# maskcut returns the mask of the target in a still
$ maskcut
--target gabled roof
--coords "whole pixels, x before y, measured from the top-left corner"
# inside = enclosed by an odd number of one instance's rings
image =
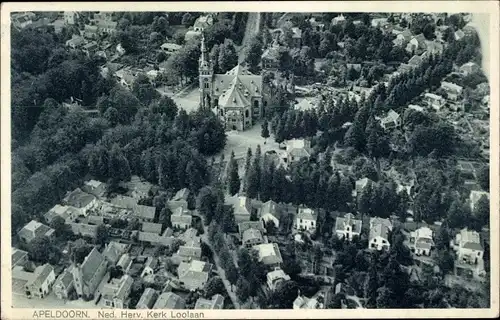
[[[158,297],[158,295],[157,291],[151,288],[146,288],[143,293],[139,301],[136,306],[136,309],[149,309],[153,307],[154,303]]]
[[[245,231],[252,228],[252,229],[256,229],[264,233],[265,229],[261,219],[257,221],[245,221],[238,224],[238,229],[240,236],[242,236],[244,231]]]
[[[104,258],[106,258],[114,263],[118,260],[121,255],[125,252],[128,246],[127,244],[121,243],[115,241],[111,241],[106,247],[103,252],[102,254]]]
[[[344,231],[347,226],[349,226],[352,228],[352,232],[359,233],[361,232],[362,224],[362,220],[355,219],[354,215],[350,213],[348,213],[343,217],[339,217],[336,219],[335,230],[342,231]]]
[[[80,188],[78,188],[73,191],[68,193],[65,197],[63,201],[64,201],[66,205],[72,206],[78,208],[82,208],[86,206],[96,199],[96,197],[95,196],[88,193],[83,192]]]
[[[49,275],[54,272],[54,269],[50,264],[46,263],[45,265],[39,266],[35,269],[34,276],[27,284],[28,285],[34,286],[36,288],[40,287],[46,280]]]
[[[144,265],[145,268],[148,267],[152,269],[155,269],[158,264],[158,259],[154,257],[148,257],[145,264]]]
[[[106,263],[104,258],[102,254],[98,251],[96,247],[94,247],[84,260],[81,266],[81,270],[82,276],[84,282],[89,282],[92,278],[100,266],[104,263]]]
[[[11,263],[13,266],[17,265],[18,262],[28,256],[28,254],[27,252],[13,247],[11,250]]]
[[[120,258],[118,262],[117,261],[117,266],[120,266],[125,272],[125,270],[130,264],[132,260],[129,254],[125,253],[120,257]]]
[[[249,72],[247,68],[239,64],[224,74],[215,74],[214,79],[213,86],[216,93],[221,95],[220,96],[219,104],[222,100],[222,96],[225,91],[228,92],[232,86],[240,92],[238,94],[244,96],[246,91],[248,91],[249,97],[256,96],[261,96],[262,92],[262,76],[253,74]],[[229,100],[229,94],[225,95],[227,102],[232,102],[232,98]]]
[[[261,241],[263,241],[263,239],[261,231],[257,229],[250,228],[250,229],[245,230],[242,234],[242,239],[243,243],[244,243],[250,240],[257,239]]]
[[[143,222],[142,225],[142,231],[145,232],[155,233],[160,234],[162,229],[162,224],[146,222]]]
[[[265,215],[269,214],[277,218],[281,217],[280,216],[281,211],[279,205],[279,204],[272,200],[269,200],[263,204],[260,210],[260,215],[261,217]]]
[[[180,246],[178,251],[178,255],[184,257],[201,258],[202,252],[200,247],[194,247]]]
[[[174,293],[170,292],[163,292],[159,297],[153,307],[153,309],[184,309],[185,307],[185,301],[181,297]]]
[[[64,288],[68,288],[71,284],[73,281],[73,275],[71,271],[73,268],[73,266],[70,266],[61,273],[56,280],[54,284],[54,286],[61,286]]]
[[[250,106],[250,97],[251,93],[248,89],[244,87],[243,83],[237,78],[239,77],[234,77],[230,84],[229,88],[224,92],[220,96],[219,105],[225,107],[235,107],[242,108]]]
[[[308,208],[299,208],[298,211],[297,218],[300,219],[308,220],[312,220],[316,221],[317,217],[317,214],[315,210]]]
[[[277,243],[268,243],[266,244],[260,244],[252,247],[258,251],[259,259],[264,265],[268,265],[272,264],[281,263],[283,262],[280,251]]]
[[[18,236],[23,238],[27,240],[28,242],[34,239],[35,238],[45,236],[49,236],[54,233],[54,229],[51,228],[46,225],[34,220],[32,220],[27,224],[18,232]]]
[[[154,207],[142,205],[137,205],[133,210],[134,216],[136,216],[141,219],[150,219],[150,220],[154,219],[156,210],[156,208]]]
[[[175,201],[179,201],[182,200],[187,201],[188,197],[190,192],[189,189],[185,188],[178,190],[177,192],[171,200]]]
[[[266,276],[268,281],[273,282],[279,279],[286,280],[290,280],[290,278],[282,269],[279,269],[268,272]]]
[[[222,309],[224,304],[224,298],[221,294],[217,294],[213,296],[212,296],[211,300],[200,298],[197,301],[194,309]]]

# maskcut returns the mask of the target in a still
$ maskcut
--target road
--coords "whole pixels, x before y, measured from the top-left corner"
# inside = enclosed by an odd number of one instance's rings
[[[261,16],[260,12],[253,12],[248,14],[248,18],[244,35],[241,46],[239,48],[239,63],[242,63],[244,60],[246,48],[250,40],[259,33]]]
[[[217,252],[213,248],[208,238],[208,230],[206,230],[205,225],[204,217],[200,215],[194,214],[192,215],[200,218],[205,229],[205,231],[200,237],[202,242],[208,245],[213,253],[214,262],[215,262],[218,274],[222,280],[228,294],[233,304],[235,309],[240,309],[241,307],[237,297],[236,296],[235,291],[232,290],[232,287],[225,274],[225,272],[221,265]]]

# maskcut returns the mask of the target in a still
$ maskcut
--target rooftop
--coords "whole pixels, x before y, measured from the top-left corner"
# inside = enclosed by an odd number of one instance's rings
[[[163,292],[159,297],[153,307],[153,309],[185,309],[185,301],[181,297],[174,293],[170,292]]]
[[[78,188],[73,191],[68,193],[64,199],[64,201],[67,205],[72,206],[77,208],[81,208],[85,207],[91,203],[91,202],[96,200],[95,196],[88,193],[84,192],[79,188]]]

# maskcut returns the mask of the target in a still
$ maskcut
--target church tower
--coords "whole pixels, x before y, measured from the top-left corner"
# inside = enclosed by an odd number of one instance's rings
[[[205,38],[202,32],[201,47],[201,53],[199,61],[199,81],[200,103],[200,108],[211,108],[212,85],[213,73],[213,67],[208,54],[208,50],[205,45]]]

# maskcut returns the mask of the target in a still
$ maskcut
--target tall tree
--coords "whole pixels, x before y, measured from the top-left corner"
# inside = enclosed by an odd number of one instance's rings
[[[263,124],[262,122],[261,132],[261,136],[265,139],[264,143],[265,145],[267,141],[267,137],[268,139],[270,135],[269,130],[269,125],[267,119],[264,119]]]
[[[228,180],[227,178],[228,190],[230,195],[234,195],[238,193],[240,188],[240,180],[238,172],[238,165],[236,160],[235,157],[234,151],[232,151],[228,166]]]
[[[238,61],[238,57],[237,55],[235,46],[232,40],[228,39],[225,39],[223,44],[220,47],[218,61],[220,72],[224,73],[228,71],[237,65]]]

